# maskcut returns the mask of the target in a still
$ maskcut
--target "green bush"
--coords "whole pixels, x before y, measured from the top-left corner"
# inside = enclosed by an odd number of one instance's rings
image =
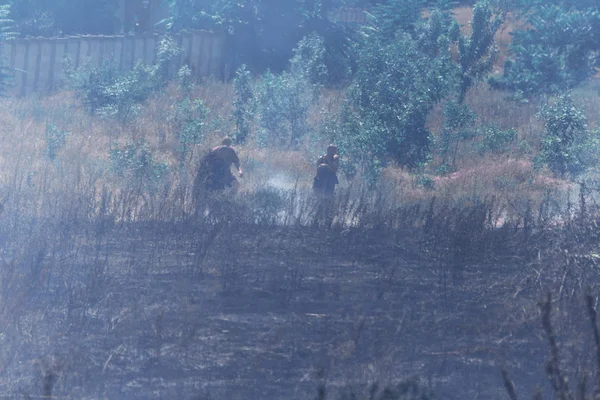
[[[92,113],[98,113],[102,115],[114,116],[123,121],[133,114],[136,106],[150,95],[155,88],[151,69],[140,62],[131,71],[125,72],[120,71],[114,59],[105,59],[100,66],[93,65],[89,62],[77,69],[66,68],[67,79],[69,83],[88,110]]]
[[[152,69],[141,63],[137,63],[133,70],[123,74],[118,75],[116,79],[103,87],[103,92],[100,97],[105,101],[98,110],[101,115],[114,117],[124,122],[137,113],[140,104],[145,101],[156,88]]]
[[[172,38],[166,37],[161,39],[158,46],[156,63],[151,66],[138,62],[131,71],[121,71],[113,58],[105,59],[99,66],[93,65],[89,60],[81,67],[76,69],[72,67],[70,60],[66,60],[65,73],[67,81],[90,112],[115,117],[124,122],[134,115],[136,110],[154,91],[163,87],[170,78],[169,73],[169,61],[180,52]]]
[[[310,82],[317,84],[322,84],[327,82],[328,78],[328,71],[324,62],[326,55],[323,39],[319,36],[315,34],[311,34],[300,41],[294,50],[294,56],[291,60],[291,71],[296,74],[306,76]]]
[[[242,65],[236,72],[236,77],[234,80],[234,95],[232,119],[236,127],[236,130],[234,136],[235,142],[241,144],[245,143],[251,132],[251,123],[254,115],[254,95],[251,83],[251,76],[245,65]]]
[[[53,162],[56,158],[60,149],[66,144],[66,139],[69,134],[68,132],[60,130],[53,124],[47,124],[45,133],[46,147],[46,154],[48,158]]]
[[[444,105],[444,123],[441,137],[440,150],[440,154],[442,157],[442,162],[440,168],[440,172],[448,172],[454,168],[459,146],[461,141],[472,138],[474,135],[472,129],[477,117],[475,113],[470,110],[465,104],[450,101]],[[451,161],[448,159],[452,157]]]
[[[503,75],[489,80],[493,87],[513,91],[516,98],[529,98],[541,94],[555,94],[574,87],[595,73],[595,68],[600,66],[600,12],[597,7],[584,8],[557,4],[552,5],[545,2],[536,2],[527,15],[528,29],[514,31],[511,46],[512,57],[506,61]]]
[[[187,95],[190,93],[193,86],[193,81],[192,72],[188,65],[183,65],[177,72],[177,78],[178,87],[179,91]]]
[[[569,95],[561,95],[541,111],[540,116],[544,121],[544,136],[542,140],[542,145],[539,157],[542,162],[548,165],[554,173],[563,176],[568,174],[574,176],[583,172],[586,167],[585,146],[593,146],[597,139],[587,131],[586,118],[582,111],[577,108]]]
[[[265,145],[289,147],[295,147],[303,136],[308,132],[308,112],[314,96],[312,86],[304,75],[287,72],[276,75],[269,72],[264,75],[257,89],[257,111],[261,128],[259,140]]]
[[[153,155],[147,147],[146,142],[137,142],[139,143],[125,145],[121,146],[117,145],[111,149],[109,153],[110,169],[117,177],[129,177],[141,185],[141,186],[150,187],[162,181],[168,170],[167,164],[155,160]]]
[[[489,152],[497,155],[505,153],[509,150],[511,145],[515,144],[518,138],[518,132],[514,129],[502,129],[497,126],[493,125],[491,126],[484,126],[479,129],[481,138],[478,148],[481,153]]]
[[[350,95],[352,106],[346,111],[354,114],[356,121],[348,134],[352,136],[351,141],[356,143],[357,151],[367,150],[375,156],[386,158],[391,156],[400,166],[414,167],[428,158],[431,142],[431,134],[426,126],[427,117],[437,103],[450,93],[455,70],[448,57],[431,57],[421,51],[419,44],[408,35],[399,33],[395,41],[387,44],[377,40],[361,49],[358,71]]]
[[[161,87],[165,85],[173,78],[172,73],[172,68],[170,68],[171,61],[173,60],[181,54],[182,50],[177,44],[177,43],[171,36],[167,35],[160,38],[156,50],[156,59],[151,69],[151,73],[154,83],[157,87]],[[178,73],[182,70],[178,71]]]
[[[174,104],[172,113],[167,120],[173,125],[179,139],[180,146],[179,150],[183,158],[188,154],[190,145],[202,143],[205,131],[206,119],[209,113],[209,110],[201,99],[191,99],[187,97],[182,100]]]

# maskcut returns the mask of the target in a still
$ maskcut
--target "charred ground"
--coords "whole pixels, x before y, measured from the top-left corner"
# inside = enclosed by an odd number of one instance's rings
[[[483,205],[467,207],[453,217],[424,210],[416,216],[384,220],[371,217],[369,227],[343,227],[330,220],[289,226],[273,223],[253,223],[220,210],[205,217],[172,223],[159,222],[119,223],[109,220],[64,225],[29,221],[23,231],[4,231],[2,282],[2,392],[17,397],[51,394],[59,398],[314,398],[322,384],[333,398],[343,392],[366,393],[369,384],[390,385],[412,377],[438,398],[502,398],[505,394],[500,369],[506,368],[521,393],[533,393],[537,385],[547,392],[544,363],[549,353],[537,305],[547,291],[555,294],[552,319],[561,348],[566,374],[575,378],[594,370],[592,333],[583,304],[584,287],[597,285],[594,247],[597,243],[591,213],[584,224],[580,218],[553,227],[531,224],[530,230],[514,225],[493,228],[487,225]],[[483,216],[480,224],[473,225],[473,215]]]

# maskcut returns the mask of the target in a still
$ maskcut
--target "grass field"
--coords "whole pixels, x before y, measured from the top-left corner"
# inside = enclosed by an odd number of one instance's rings
[[[210,108],[204,140],[182,159],[172,118],[173,101],[181,95],[175,87],[155,96],[127,123],[88,114],[70,92],[62,92],[49,97],[2,101],[0,113],[0,319],[0,392],[11,398],[119,399],[123,398],[314,399],[321,384],[332,397],[348,391],[368,393],[369,384],[391,385],[412,377],[443,399],[485,399],[506,397],[501,371],[504,366],[522,398],[532,395],[538,385],[547,397],[553,392],[544,369],[550,350],[537,303],[552,292],[552,334],[559,339],[561,366],[575,389],[579,378],[589,375],[588,390],[594,387],[593,332],[583,298],[588,288],[595,297],[599,288],[596,190],[592,174],[586,187],[557,178],[533,163],[543,132],[536,104],[516,104],[483,85],[473,88],[466,100],[482,122],[517,129],[520,141],[499,157],[475,152],[477,139],[459,145],[455,173],[436,174],[437,158],[419,174],[389,166],[375,190],[363,183],[360,173],[354,178],[342,177],[334,205],[324,205],[310,195],[314,159],[327,144],[309,138],[297,150],[266,149],[252,142],[238,149],[245,172],[239,195],[211,199],[206,212],[194,217],[191,187],[199,157],[231,130],[231,85],[207,80],[192,93]],[[143,167],[116,173],[110,151],[135,143]],[[597,87],[592,83],[574,93],[575,100],[587,110],[589,126],[597,126]],[[311,110],[310,126],[315,133],[323,123],[322,110],[336,110],[343,98],[331,90]],[[430,116],[429,128],[439,136],[441,107]],[[49,156],[50,142],[58,146],[55,158]]]

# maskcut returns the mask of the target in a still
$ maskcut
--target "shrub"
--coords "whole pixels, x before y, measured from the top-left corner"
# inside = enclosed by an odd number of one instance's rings
[[[190,92],[193,85],[192,72],[188,65],[184,65],[177,71],[177,80],[179,91],[185,94],[189,95]]]
[[[540,160],[548,165],[553,172],[562,176],[566,174],[577,175],[581,173],[586,166],[581,156],[583,155],[581,151],[587,140],[591,138],[587,131],[586,118],[582,111],[578,110],[569,95],[562,95],[556,98],[555,102],[543,109],[540,115],[544,120],[544,134],[540,156]]]
[[[79,68],[75,69],[72,64],[72,59],[66,57],[64,67],[65,81],[75,90],[77,95],[88,109],[90,112],[94,113],[100,108],[105,106],[109,101],[105,93],[105,88],[115,81],[119,73],[118,67],[113,57],[103,60],[99,66],[94,66],[89,61]]]
[[[206,121],[209,110],[201,99],[191,99],[187,97],[181,101],[174,103],[172,114],[169,118],[169,122],[173,125],[179,139],[180,146],[179,150],[183,159],[187,155],[190,145],[203,143]]]
[[[398,34],[397,39],[389,44],[376,41],[364,47],[360,54],[359,65],[354,84],[350,93],[352,107],[347,110],[354,113],[356,119],[355,128],[348,133],[356,136],[351,139],[366,145],[369,152],[379,157],[391,156],[400,166],[414,167],[428,158],[431,142],[431,134],[426,127],[427,117],[435,105],[449,93],[452,85],[454,70],[451,63],[447,57],[431,57],[421,51],[417,42],[406,34]]]
[[[46,154],[48,158],[52,161],[56,159],[58,152],[66,143],[66,139],[68,135],[68,132],[60,130],[53,124],[46,125],[45,135],[46,145]]]
[[[152,69],[139,62],[132,71],[124,72],[120,71],[114,59],[107,59],[99,66],[93,66],[90,61],[76,70],[66,67],[67,80],[81,100],[91,113],[98,113],[105,115],[114,116],[124,121],[131,115],[137,105],[148,97],[155,88],[152,73]]]
[[[152,75],[155,85],[159,87],[163,86],[172,78],[170,65],[172,60],[179,56],[181,54],[182,50],[177,44],[175,40],[170,36],[166,35],[161,38],[158,43],[156,51],[156,60],[152,69]]]
[[[493,87],[513,91],[517,98],[527,98],[542,94],[555,94],[574,87],[595,73],[595,67],[600,66],[600,57],[598,53],[600,46],[600,11],[596,8],[578,8],[560,5],[548,5],[541,2],[534,6],[528,16],[528,29],[514,31],[511,46],[513,57],[506,61],[503,75],[489,80]]]
[[[151,187],[161,181],[168,170],[167,165],[154,159],[154,156],[147,147],[146,142],[139,142],[139,143],[124,145],[123,146],[117,145],[109,151],[110,168],[113,173],[120,177],[128,177],[134,179],[140,186]]]
[[[264,75],[263,80],[259,85],[257,91],[257,109],[261,131],[260,141],[264,144],[269,144],[274,146],[293,147],[297,145],[299,141],[308,131],[308,124],[307,120],[309,109],[313,99],[313,93],[309,82],[303,74],[296,74],[289,72],[284,72],[277,76],[269,72]]]
[[[127,121],[129,117],[135,114],[140,104],[146,100],[155,89],[155,83],[152,69],[141,63],[137,63],[133,70],[119,76],[112,82],[103,87],[103,93],[101,97],[105,99],[105,102],[98,111],[102,115],[115,117],[123,122]]]
[[[254,106],[254,94],[251,85],[251,76],[245,65],[242,65],[236,72],[236,77],[234,80],[234,96],[232,118],[236,128],[234,136],[235,142],[241,144],[245,143],[251,132],[251,128],[250,125],[253,118]]]
[[[114,59],[106,59],[98,66],[93,65],[89,60],[81,67],[75,70],[68,59],[65,68],[65,74],[68,82],[75,90],[78,96],[91,113],[98,112],[103,115],[113,116],[124,122],[134,113],[137,107],[149,97],[151,93],[165,85],[169,78],[169,64],[171,59],[179,54],[179,50],[172,38],[166,37],[161,39],[158,46],[156,63],[151,67],[140,62],[130,71],[120,71]]]
[[[507,152],[512,144],[516,142],[518,138],[518,132],[514,129],[502,129],[497,126],[493,125],[491,126],[485,126],[480,128],[481,141],[479,145],[479,151],[483,153],[488,152],[498,155]]]
[[[442,158],[442,162],[441,169],[446,171],[454,167],[459,145],[462,140],[468,139],[473,137],[472,126],[477,118],[476,114],[465,105],[461,103],[453,102],[447,102],[444,108],[444,123],[441,140],[440,151]],[[448,158],[451,154],[452,160],[450,166]]]
[[[326,54],[323,39],[319,36],[315,34],[311,34],[300,41],[294,51],[294,56],[291,60],[291,71],[296,74],[306,76],[310,82],[317,84],[324,84],[327,80],[328,71],[324,62]]]

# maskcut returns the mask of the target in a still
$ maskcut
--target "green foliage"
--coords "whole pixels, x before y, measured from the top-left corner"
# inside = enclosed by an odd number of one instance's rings
[[[586,118],[582,111],[578,110],[569,95],[562,95],[557,97],[555,102],[546,107],[541,113],[545,128],[540,155],[540,160],[548,165],[553,172],[562,176],[568,174],[574,176],[583,172],[587,165],[583,151],[587,143],[592,144],[588,140],[593,138],[587,131]]]
[[[124,122],[134,113],[137,105],[145,100],[155,88],[152,69],[141,63],[137,64],[133,70],[125,72],[120,71],[114,59],[106,59],[98,67],[89,62],[76,70],[66,67],[66,73],[68,84],[75,90],[77,95],[92,114],[97,112],[102,115],[113,116]]]
[[[493,125],[491,126],[485,126],[480,128],[481,141],[479,145],[479,151],[483,153],[487,152],[492,153],[497,155],[505,153],[509,150],[511,145],[515,144],[518,138],[518,132],[514,129],[502,129],[497,126]]]
[[[234,138],[235,142],[241,144],[245,143],[251,132],[251,128],[250,125],[252,121],[254,112],[254,94],[251,85],[251,76],[245,65],[242,65],[236,72],[236,77],[234,80],[234,96],[232,118],[236,127]]]
[[[494,11],[487,0],[477,2],[473,8],[473,16],[471,22],[471,35],[467,37],[460,35],[458,41],[458,56],[460,71],[460,81],[458,91],[459,102],[463,102],[468,90],[474,83],[483,79],[492,69],[497,54],[494,47],[494,35],[502,23],[502,19],[498,16],[494,17]]]
[[[78,69],[74,69],[72,65],[72,60],[66,58],[64,68],[65,80],[75,91],[86,107],[93,113],[107,104],[109,104],[109,100],[105,92],[107,87],[116,81],[120,73],[114,59],[105,59],[100,66],[95,66],[88,62]]]
[[[387,42],[391,42],[395,39],[398,32],[414,32],[421,15],[422,10],[425,8],[426,0],[390,0],[377,5],[373,11],[375,28],[378,34],[377,36]]]
[[[322,38],[316,34],[312,34],[302,39],[294,50],[294,56],[291,60],[291,71],[296,74],[306,76],[310,82],[317,84],[326,83],[328,71],[324,62],[326,51]]]
[[[170,31],[177,32],[181,30],[192,29],[203,29],[212,28],[214,25],[212,11],[216,0],[169,0],[169,17],[163,22]]]
[[[448,4],[441,4],[440,8],[431,8],[428,18],[422,16],[423,7],[430,4],[424,1],[392,0],[376,6],[372,24],[363,31],[365,41],[361,46],[354,86],[351,91],[352,106],[349,110],[355,117],[354,129],[349,130],[355,147],[370,154],[368,159],[377,158],[383,161],[390,156],[400,165],[413,168],[428,160],[432,138],[426,126],[427,117],[435,105],[455,92],[458,104],[448,103],[441,147],[444,159],[443,164],[447,166],[447,157],[452,154],[455,158],[460,140],[473,133],[466,128],[475,120],[473,114],[465,107],[460,106],[469,88],[488,74],[495,58],[493,39],[502,19],[494,16],[494,11],[486,0],[475,4],[470,36],[461,36],[458,24],[451,17]],[[449,50],[454,42],[458,47],[458,63],[452,63]]]
[[[460,103],[453,102],[449,102],[445,104],[444,111],[444,128],[454,131],[460,130],[470,126],[476,120],[477,116],[467,105]]]
[[[170,62],[181,54],[182,50],[171,36],[165,35],[159,41],[156,50],[156,59],[153,67],[152,74],[156,85],[160,86],[166,84],[172,77],[170,74]]]
[[[422,20],[417,24],[415,37],[419,44],[420,50],[432,57],[447,54],[450,44],[457,41],[460,33],[460,28],[457,22],[451,16],[449,12],[437,8],[431,10],[429,18]]]
[[[113,34],[119,31],[119,23],[116,17],[116,13],[119,7],[119,0],[54,0],[50,1],[44,0],[10,0],[11,7],[10,18],[14,20],[17,32],[22,36],[47,36],[89,34]]]
[[[574,87],[595,73],[595,67],[600,67],[600,12],[597,7],[584,9],[568,8],[564,6],[536,4],[528,15],[527,21],[530,28],[514,32],[511,46],[512,58],[506,61],[504,75],[489,80],[495,88],[511,90],[518,97],[528,98],[542,93],[555,94]]]
[[[154,156],[147,147],[145,141],[140,143],[130,144],[121,146],[117,145],[109,151],[110,168],[113,173],[120,177],[128,177],[145,186],[150,187],[162,181],[168,170],[167,165],[154,159]]]
[[[140,62],[132,70],[122,74],[119,74],[115,80],[107,83],[102,89],[99,99],[104,99],[104,102],[99,109],[100,114],[115,117],[124,122],[137,111],[138,105],[146,100],[151,93],[156,89],[156,82],[154,79],[153,70]]]
[[[456,102],[447,102],[444,108],[444,124],[441,138],[440,153],[442,157],[441,172],[447,172],[454,167],[459,146],[461,141],[472,138],[473,134],[472,128],[477,116],[464,104]],[[452,160],[450,166],[448,158],[452,155]]]
[[[323,37],[328,59],[328,66],[343,65],[350,56],[348,45],[349,31],[328,20],[328,14],[343,4],[345,0],[290,0],[286,1],[276,0],[170,0],[170,16],[165,22],[167,27],[174,32],[186,29],[202,29],[223,31],[228,35],[227,46],[225,53],[226,63],[233,70],[244,64],[253,72],[262,72],[268,70],[279,72],[286,68],[289,60],[293,55],[292,51],[300,40],[314,32]]]
[[[189,150],[190,145],[203,143],[206,121],[206,117],[208,116],[209,110],[201,99],[194,99],[186,98],[174,104],[173,112],[168,121],[173,124],[179,138],[180,146],[180,151],[185,158]]]
[[[448,57],[431,57],[421,51],[418,43],[407,34],[398,34],[396,39],[388,44],[378,41],[371,42],[362,49],[354,85],[350,94],[353,105],[347,112],[353,112],[356,119],[352,129],[348,132],[359,151],[366,150],[374,156],[386,158],[390,155],[401,166],[414,167],[428,158],[431,141],[431,135],[426,126],[427,117],[433,107],[449,93],[454,81],[454,68]]]
[[[179,54],[179,50],[171,38],[165,37],[159,43],[156,62],[152,67],[139,62],[131,71],[120,71],[114,59],[106,59],[98,66],[94,65],[89,61],[79,68],[74,70],[68,61],[65,70],[66,81],[75,91],[90,112],[115,117],[124,122],[134,114],[139,104],[145,101],[152,92],[163,87],[169,79],[168,68],[171,59]]]
[[[185,94],[189,94],[193,85],[193,81],[192,72],[188,65],[184,65],[177,71],[177,80],[178,86],[180,91]]]
[[[261,129],[260,138],[263,143],[273,146],[293,147],[297,145],[299,141],[308,131],[308,124],[307,119],[309,110],[314,94],[312,87],[305,75],[286,72],[276,75],[269,72],[264,75],[257,89],[257,111]]]
[[[66,139],[69,134],[68,132],[60,130],[54,124],[50,124],[46,126],[45,134],[46,146],[46,155],[51,161],[55,160],[61,148],[63,148],[66,143]]]

